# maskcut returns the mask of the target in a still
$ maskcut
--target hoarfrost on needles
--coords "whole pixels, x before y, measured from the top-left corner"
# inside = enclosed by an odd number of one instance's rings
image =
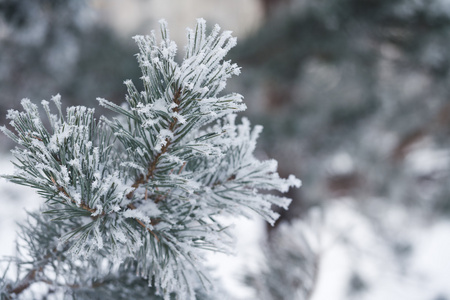
[[[142,74],[143,91],[138,91],[131,79],[124,82],[127,88],[126,103],[118,105],[102,98],[97,98],[100,105],[116,113],[117,117],[110,119],[102,117],[97,121],[93,110],[85,107],[69,107],[63,114],[60,94],[51,97],[58,114],[52,114],[48,100],[41,102],[50,124],[51,131],[43,125],[36,105],[26,98],[21,102],[25,112],[8,111],[8,116],[16,133],[2,126],[2,131],[19,145],[13,152],[17,159],[18,172],[6,178],[16,183],[33,187],[47,200],[43,208],[46,217],[35,217],[38,226],[29,230],[40,231],[39,239],[28,242],[45,244],[49,238],[61,241],[51,258],[56,260],[70,252],[78,262],[85,261],[94,264],[103,261],[119,267],[109,270],[118,278],[130,270],[139,277],[145,278],[154,288],[154,293],[169,300],[174,292],[181,299],[195,299],[196,291],[212,289],[212,280],[202,266],[204,250],[228,252],[231,240],[229,230],[215,218],[220,215],[247,216],[254,211],[273,224],[279,215],[271,210],[272,203],[286,209],[291,199],[259,192],[263,189],[284,191],[293,186],[299,187],[301,182],[292,175],[287,179],[281,179],[276,171],[277,163],[272,160],[260,162],[253,155],[257,138],[263,127],[257,126],[252,129],[247,118],[237,123],[235,113],[245,110],[241,95],[234,93],[221,95],[229,78],[240,73],[240,67],[224,59],[228,51],[237,44],[229,31],[221,32],[217,24],[208,35],[204,19],[198,19],[196,28],[187,30],[188,40],[183,61],[176,62],[177,45],[170,39],[166,21],[161,22],[161,41],[158,42],[155,34],[134,37],[140,51],[137,58]],[[59,261],[58,272],[70,271],[71,261]],[[89,283],[99,279],[85,271],[79,271]],[[114,284],[122,285],[128,282],[117,279]],[[137,298],[149,296],[145,293]]]

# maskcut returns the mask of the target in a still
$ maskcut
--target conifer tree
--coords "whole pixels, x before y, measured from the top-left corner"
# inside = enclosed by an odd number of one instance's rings
[[[99,104],[118,114],[115,118],[95,117],[93,109],[80,106],[68,107],[64,113],[60,95],[52,96],[52,105],[46,100],[41,102],[48,121],[42,120],[37,106],[27,99],[22,100],[23,111],[9,110],[7,116],[13,129],[2,127],[2,131],[18,145],[14,150],[16,172],[5,177],[15,183],[33,188],[46,200],[40,211],[29,213],[28,219],[21,227],[18,256],[9,262],[18,266],[18,276],[13,280],[6,270],[0,278],[0,294],[3,299],[22,298],[36,282],[48,286],[42,298],[54,296],[82,299],[114,298],[119,299],[213,299],[220,296],[213,291],[212,280],[202,264],[205,250],[228,252],[231,236],[226,226],[215,218],[225,215],[248,215],[253,210],[272,224],[279,216],[270,208],[273,204],[287,209],[290,199],[261,191],[276,190],[285,192],[292,186],[300,186],[300,181],[293,176],[282,180],[276,171],[277,164],[274,160],[258,161],[253,154],[261,126],[252,127],[246,118],[236,123],[236,113],[245,110],[241,95],[235,93],[222,95],[227,79],[240,73],[239,67],[223,58],[237,42],[228,31],[222,32],[217,24],[207,35],[205,21],[199,18],[195,30],[188,29],[185,54],[181,63],[177,63],[177,46],[170,38],[166,23],[161,21],[161,42],[154,34],[134,37],[140,51],[137,58],[142,74],[143,90],[139,91],[130,80],[124,81],[128,91],[125,103],[120,106],[98,97]]]

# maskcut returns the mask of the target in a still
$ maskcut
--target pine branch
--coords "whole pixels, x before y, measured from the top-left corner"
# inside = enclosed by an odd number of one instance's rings
[[[62,186],[58,185],[53,177],[50,177],[51,180],[56,187],[57,190],[62,193],[68,198],[70,199],[70,200],[73,204],[77,204],[77,203],[68,193]],[[96,209],[91,208],[82,201],[78,206],[83,209],[98,217]],[[100,214],[103,215],[104,215],[104,213]]]
[[[132,186],[135,189],[127,195],[127,198],[130,199],[132,198],[135,190],[141,185],[148,183],[149,180],[154,178],[154,173],[156,169],[158,161],[162,155],[166,153],[171,143],[171,141],[168,137],[165,139],[165,143],[161,150],[155,157],[149,165],[147,169],[148,171],[145,176],[141,174],[139,175],[138,179],[134,182]],[[173,102],[176,106],[172,108],[173,112],[179,113],[180,97],[182,93],[180,88],[178,89],[175,94]],[[169,126],[169,131],[173,133],[174,129],[177,124],[178,120],[175,116]],[[181,171],[183,169],[180,169],[180,173]]]
[[[300,181],[292,176],[284,180],[277,175],[275,161],[259,162],[253,154],[261,127],[252,128],[246,118],[237,126],[234,113],[246,109],[239,94],[218,95],[225,87],[227,78],[239,74],[238,66],[223,59],[236,42],[229,31],[221,33],[217,25],[208,36],[205,21],[199,19],[195,31],[189,30],[185,59],[180,63],[175,61],[177,46],[170,40],[166,23],[161,23],[161,41],[159,45],[154,34],[144,37],[134,37],[141,51],[137,56],[143,76],[144,90],[139,92],[131,81],[124,81],[128,91],[125,105],[119,106],[99,97],[99,104],[115,112],[118,116],[111,120],[102,117],[96,122],[93,109],[82,107],[69,107],[63,115],[59,94],[52,99],[58,111],[57,115],[52,114],[47,100],[42,102],[50,124],[49,130],[43,125],[36,105],[26,99],[22,101],[24,112],[8,111],[8,117],[15,132],[3,127],[2,131],[18,144],[14,152],[18,172],[6,178],[16,183],[34,188],[47,200],[43,208],[45,216],[32,215],[38,227],[28,226],[22,237],[35,261],[47,261],[57,275],[60,271],[62,283],[43,278],[39,279],[55,286],[64,286],[73,294],[94,295],[96,289],[106,292],[117,289],[110,281],[126,290],[129,295],[146,295],[137,279],[130,280],[139,286],[139,293],[132,292],[122,280],[131,272],[146,280],[156,288],[151,294],[169,299],[174,293],[180,298],[193,300],[200,289],[207,291],[212,288],[212,281],[202,264],[204,251],[228,251],[231,238],[225,227],[214,218],[220,215],[248,215],[247,211],[255,211],[272,224],[279,217],[271,208],[272,204],[287,208],[290,199],[259,192],[264,189],[274,189],[284,192],[292,186],[300,186]],[[27,290],[43,269],[30,269],[10,292]],[[54,241],[65,249],[58,256],[42,257],[42,251],[55,248]],[[90,291],[85,294],[81,286],[90,287]],[[120,272],[114,269],[113,265],[121,267]]]

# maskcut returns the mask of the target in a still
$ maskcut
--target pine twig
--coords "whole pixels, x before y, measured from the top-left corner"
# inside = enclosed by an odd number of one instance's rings
[[[167,152],[169,147],[172,141],[167,137],[165,141],[165,145],[161,149],[161,150],[155,157],[148,167],[148,171],[146,175],[141,174],[137,180],[133,183],[132,187],[134,188],[131,192],[127,194],[127,198],[130,199],[132,198],[136,190],[140,185],[148,183],[149,180],[154,178],[154,173],[157,167],[158,162],[160,157]],[[175,112],[179,112],[180,99],[182,91],[180,87],[175,93],[173,101],[177,106],[172,109]],[[178,122],[178,118],[174,117],[172,122],[169,125],[169,131],[173,132]],[[155,201],[156,203],[160,201]]]
[[[81,208],[85,210],[90,212],[91,214],[95,214],[97,211],[97,209],[94,209],[90,207],[84,203],[77,204],[77,203],[68,193],[65,189],[65,188],[56,183],[55,179],[51,176],[50,178],[51,180],[54,184],[59,192],[62,192],[65,196],[71,200],[71,202],[77,205]],[[102,216],[106,213],[102,212],[101,216]],[[98,216],[99,215],[95,216],[98,217]]]

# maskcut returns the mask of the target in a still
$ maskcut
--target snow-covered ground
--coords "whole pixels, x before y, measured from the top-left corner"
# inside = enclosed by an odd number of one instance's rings
[[[353,206],[352,202],[342,201],[332,204],[327,208],[322,226],[318,231],[321,235],[322,241],[321,259],[318,284],[312,300],[347,299],[376,300],[395,300],[399,299],[418,300],[450,299],[450,220],[445,220],[424,222],[394,206],[385,208],[386,227],[391,231],[392,236],[398,236],[397,243],[406,241],[410,243],[403,253],[392,251],[392,241],[388,244],[385,236],[379,233],[381,228],[377,228]],[[349,294],[349,282],[352,271],[356,272],[364,282],[360,293],[353,295]]]
[[[331,201],[319,221],[315,221],[313,228],[320,241],[319,251],[320,261],[318,280],[312,300],[341,300],[350,299],[373,300],[396,300],[400,299],[415,300],[425,300],[450,299],[450,221],[444,220],[425,223],[415,220],[413,216],[395,207],[386,207],[385,216],[385,225],[398,235],[411,243],[408,254],[400,257],[395,256],[385,240],[371,222],[356,209],[350,200]],[[237,236],[236,255],[228,256],[218,253],[209,255],[209,265],[216,268],[215,276],[219,278],[225,290],[236,299],[256,299],[253,291],[241,283],[244,272],[250,269],[256,270],[261,262],[262,256],[260,246],[264,238],[264,223],[256,218],[252,220],[244,219],[235,219],[235,232]],[[1,179],[0,184],[0,256],[13,255],[17,227],[16,223],[26,217],[25,209],[36,210],[43,201],[31,189],[18,186]],[[360,294],[349,295],[349,280],[355,270],[364,282]],[[3,174],[10,174],[13,169],[9,156],[3,156],[0,160],[0,169]]]

